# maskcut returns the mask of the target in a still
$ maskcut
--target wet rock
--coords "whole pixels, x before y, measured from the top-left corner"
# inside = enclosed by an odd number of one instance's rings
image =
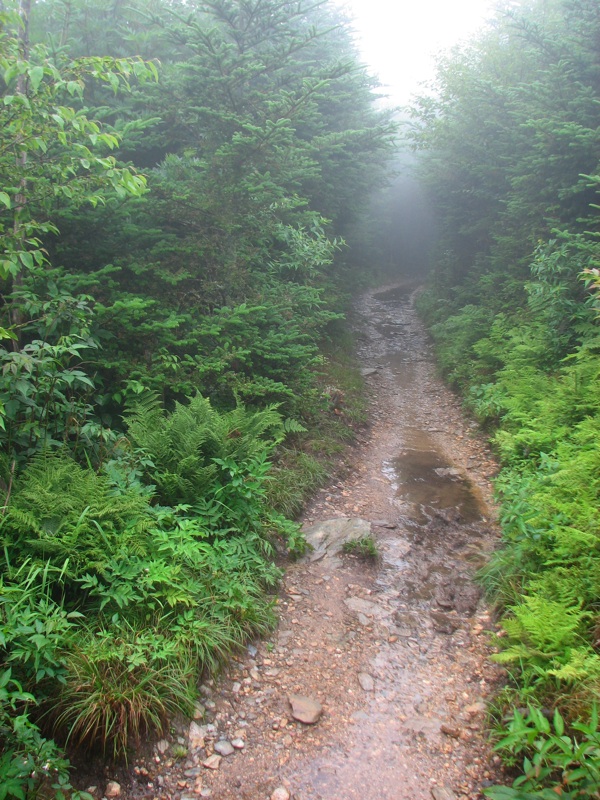
[[[193,767],[184,771],[184,776],[188,778],[196,778],[203,774],[203,770],[201,767]]]
[[[198,720],[203,718],[206,712],[206,708],[200,702],[196,702],[194,706],[193,719]]]
[[[455,632],[460,626],[461,622],[460,618],[441,612],[430,612],[430,616],[433,624],[434,630],[440,633],[447,634],[449,635]]]
[[[360,372],[363,377],[370,377],[378,374],[379,370],[377,368],[373,367],[365,367],[367,368],[362,368],[361,367]]]
[[[454,792],[448,787],[444,786],[440,786],[431,788],[431,793],[434,800],[456,800],[456,796]]]
[[[470,716],[474,716],[485,713],[486,709],[486,705],[484,701],[479,701],[468,706],[463,710]]]
[[[443,723],[440,729],[442,733],[452,738],[461,738],[462,731],[460,727],[451,724]]]
[[[370,674],[366,673],[358,673],[358,681],[361,687],[365,691],[370,692],[374,690],[375,686],[374,680]]]
[[[214,743],[214,749],[216,753],[224,757],[230,756],[235,752],[235,748],[233,746],[229,741],[225,740],[220,740]]]
[[[160,754],[164,754],[169,748],[170,744],[168,740],[164,739],[162,739],[156,744],[156,748],[157,750]]]
[[[188,734],[189,743],[190,749],[198,749],[204,747],[205,738],[207,734],[207,730],[206,726],[201,726],[196,722],[192,721],[190,724]]]
[[[315,699],[294,694],[290,694],[288,697],[292,710],[292,716],[297,720],[306,724],[313,724],[317,722],[321,715],[323,710],[322,705]]]
[[[481,591],[477,586],[470,584],[466,584],[458,587],[455,593],[454,607],[459,614],[464,614],[471,617],[475,612],[481,595]]]
[[[215,753],[208,757],[206,760],[202,762],[202,766],[207,769],[214,770],[218,770],[221,762],[222,758],[221,756]]]
[[[426,717],[410,717],[403,721],[402,726],[405,729],[415,734],[420,734],[426,737],[429,735],[438,734],[441,729],[441,722],[437,719]]]
[[[307,557],[312,563],[326,556],[332,556],[339,552],[345,542],[362,538],[370,535],[370,521],[360,518],[343,517],[341,518],[324,521],[304,529],[304,535],[314,551]]]
[[[237,737],[233,739],[232,738],[231,743],[232,747],[239,750],[243,749],[245,747],[245,743],[244,739],[240,737]]]
[[[276,788],[270,796],[270,800],[290,800],[290,793],[285,787],[281,786]]]
[[[455,607],[454,602],[454,588],[449,585],[441,585],[436,589],[435,598],[436,602],[441,608],[448,609],[452,609]]]
[[[119,797],[121,793],[121,787],[119,783],[115,781],[110,781],[107,785],[104,794],[106,798],[112,798]]]

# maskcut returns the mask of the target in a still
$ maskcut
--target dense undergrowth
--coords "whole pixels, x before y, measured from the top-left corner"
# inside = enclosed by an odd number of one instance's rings
[[[343,315],[356,274],[350,256],[353,230],[371,192],[381,181],[394,130],[387,115],[374,109],[373,82],[358,65],[345,19],[325,4],[283,0],[131,3],[43,0],[0,5],[0,491],[0,797],[73,796],[65,753],[77,747],[101,750],[110,758],[127,758],[142,736],[160,733],[173,713],[192,711],[199,681],[251,637],[265,633],[275,622],[273,599],[285,558],[302,553],[305,545],[295,518],[309,494],[337,468],[344,447],[363,418],[360,377],[353,364]]]
[[[597,797],[600,769],[596,710],[600,692],[600,334],[596,283],[600,258],[597,197],[600,179],[598,9],[595,3],[559,0],[497,15],[493,27],[476,42],[449,57],[440,67],[437,99],[422,100],[417,115],[425,178],[435,187],[441,231],[433,282],[420,300],[420,311],[430,326],[443,375],[464,396],[466,406],[488,433],[502,468],[496,482],[504,541],[480,578],[501,615],[496,660],[506,666],[508,678],[493,713],[500,740],[498,748],[513,768],[525,757],[523,776],[511,787],[496,787],[485,792],[495,798]]]

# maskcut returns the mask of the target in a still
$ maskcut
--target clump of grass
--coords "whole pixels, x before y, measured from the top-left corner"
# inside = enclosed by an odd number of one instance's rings
[[[146,733],[163,733],[169,718],[182,709],[191,714],[195,697],[194,670],[191,661],[182,649],[172,646],[166,639],[151,632],[141,633],[126,625],[120,636],[115,631],[99,633],[87,632],[80,637],[66,658],[67,673],[66,682],[53,709],[56,729],[68,731],[67,738],[72,745],[92,747],[101,743],[105,753],[121,758]]]
[[[188,750],[186,746],[178,743],[175,743],[171,749],[172,757],[177,760],[181,759],[186,758],[188,754]]]
[[[281,448],[276,463],[271,470],[270,475],[271,479],[267,485],[266,490],[268,501],[275,509],[289,518],[294,518],[301,512],[306,501],[326,480],[330,473],[325,463],[316,457],[300,449]]]
[[[374,537],[370,535],[366,535],[357,539],[353,539],[345,542],[342,547],[342,552],[347,555],[352,555],[361,559],[371,561],[375,561],[379,559],[379,551]]]

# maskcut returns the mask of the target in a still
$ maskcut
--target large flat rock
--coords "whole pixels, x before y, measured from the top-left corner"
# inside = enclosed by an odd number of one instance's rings
[[[371,523],[367,520],[360,518],[343,517],[324,521],[303,529],[307,541],[312,546],[313,550],[308,556],[309,561],[317,561],[327,556],[333,556],[340,552],[345,542],[363,538],[371,534]]]

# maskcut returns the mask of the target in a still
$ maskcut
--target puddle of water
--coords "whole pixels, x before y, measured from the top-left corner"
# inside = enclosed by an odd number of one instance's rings
[[[407,449],[386,466],[387,477],[393,472],[396,478],[394,482],[397,496],[406,501],[411,502],[423,509],[442,510],[457,510],[463,522],[468,523],[478,522],[482,517],[479,501],[475,494],[472,484],[442,458],[437,452],[429,450]]]

